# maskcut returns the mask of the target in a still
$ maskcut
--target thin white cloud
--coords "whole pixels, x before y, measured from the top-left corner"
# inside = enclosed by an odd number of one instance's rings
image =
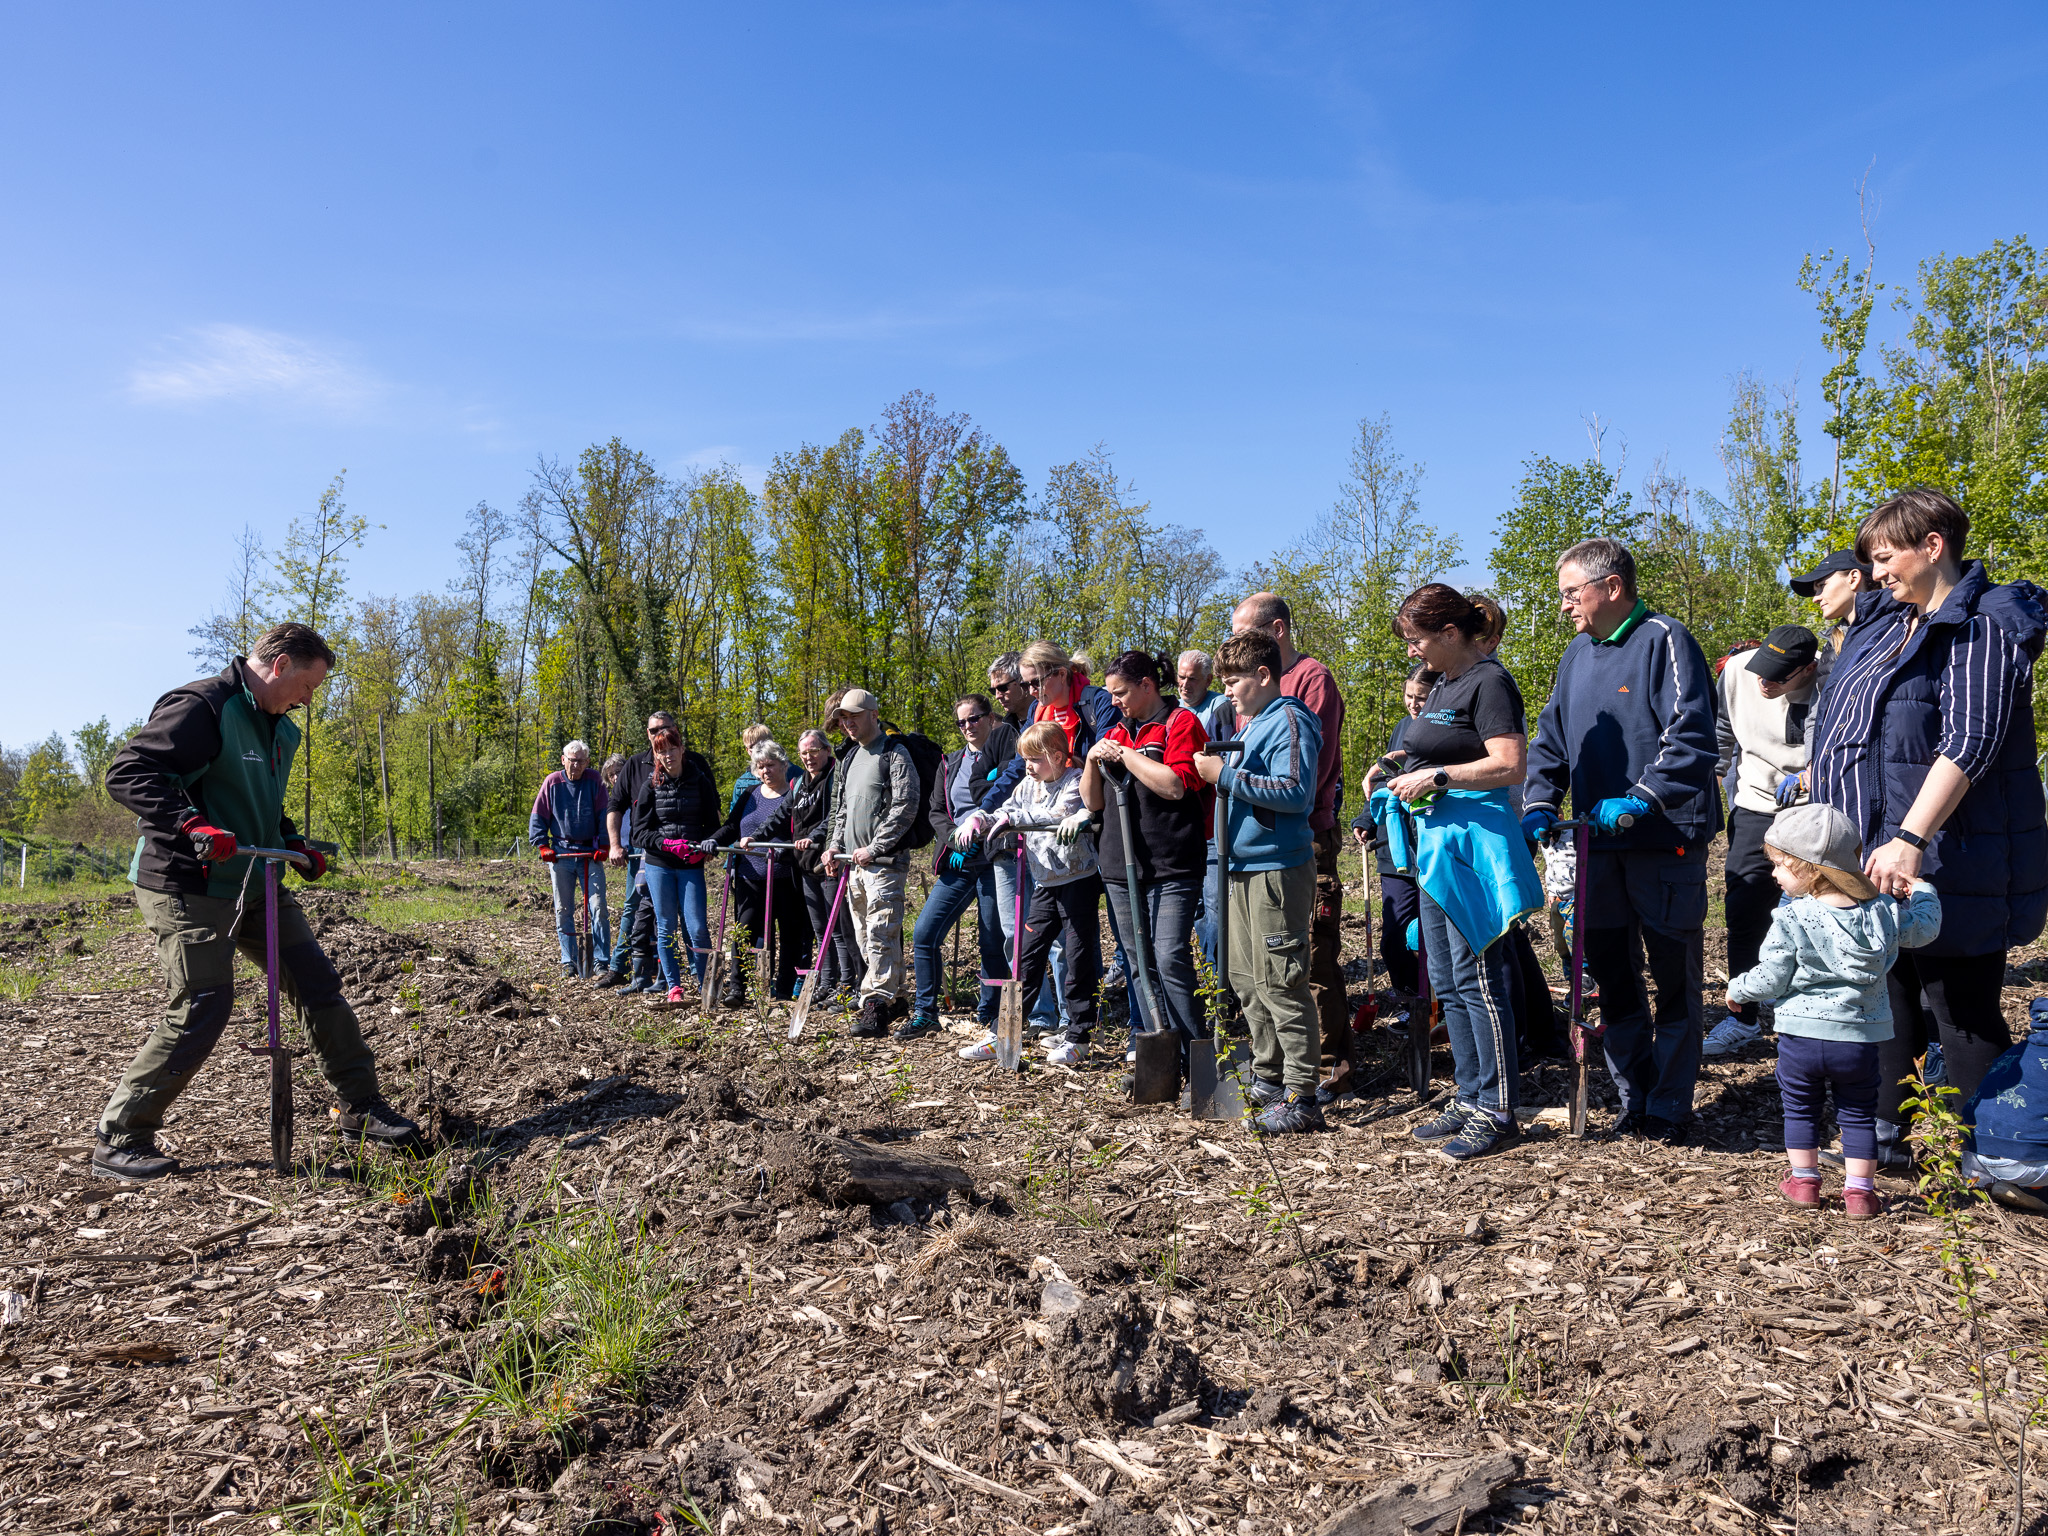
[[[349,411],[366,405],[381,389],[376,380],[295,337],[231,324],[205,326],[181,338],[165,358],[131,370],[127,390],[134,399],[152,403],[194,404],[233,399],[262,400]]]

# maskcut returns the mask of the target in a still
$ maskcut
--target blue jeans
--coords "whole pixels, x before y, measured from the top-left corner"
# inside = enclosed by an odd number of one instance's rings
[[[1192,926],[1194,938],[1200,945],[1211,974],[1220,982],[1221,976],[1216,915],[1220,906],[1219,865],[1213,857],[1213,844],[1197,901]]]
[[[939,1011],[945,941],[971,906],[977,910],[979,957],[982,977],[1003,977],[1009,975],[1009,961],[998,911],[997,884],[993,868],[985,864],[977,870],[938,872],[916,922],[912,940],[915,975],[914,1013],[933,1016]],[[980,990],[976,1014],[984,1025],[992,1026],[998,1013],[1000,989],[985,985]]]
[[[648,898],[654,912],[657,956],[663,986],[671,989],[681,984],[682,963],[679,951],[687,951],[690,973],[701,981],[711,943],[705,875],[702,865],[675,870],[659,868],[650,862],[643,866]]]
[[[1153,1020],[1134,966],[1129,974],[1130,1032],[1134,1036],[1143,1029],[1172,1028],[1188,1039],[1207,1033],[1196,998],[1191,933],[1202,882],[1189,878],[1157,880],[1141,887],[1149,945],[1146,957],[1166,1015],[1164,1022]],[[1131,914],[1128,884],[1104,881],[1112,922],[1136,936],[1130,922]]]
[[[631,853],[627,855],[625,876],[629,885],[618,928],[618,953],[615,957],[615,968],[623,970],[630,960],[636,960],[643,969],[646,956],[651,953],[651,948],[636,940],[635,922],[648,920],[642,909],[647,900],[645,883],[641,876],[643,860],[641,854]]]
[[[605,865],[595,860],[577,858],[556,860],[549,865],[561,959],[564,965],[574,966],[578,961],[577,907],[585,869],[589,871],[588,921],[592,937],[594,966],[599,969],[609,968],[611,946],[608,908],[606,900]]]
[[[1509,977],[1505,941],[1499,940],[1476,954],[1444,912],[1425,891],[1421,893],[1420,918],[1432,992],[1440,1000],[1453,1060],[1457,1102],[1484,1108],[1498,1121],[1511,1121],[1517,1102],[1518,1074],[1512,985]]]

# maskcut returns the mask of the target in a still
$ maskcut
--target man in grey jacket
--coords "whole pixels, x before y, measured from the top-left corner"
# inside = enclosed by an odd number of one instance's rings
[[[822,859],[829,876],[850,868],[845,907],[867,967],[857,1020],[849,1033],[863,1039],[883,1036],[893,1018],[904,1012],[902,925],[909,863],[907,841],[919,808],[919,777],[908,748],[885,732],[879,714],[879,701],[869,691],[855,687],[841,697],[836,719],[851,746],[835,776],[829,836]]]
[[[1728,827],[1725,912],[1730,977],[1752,970],[1781,895],[1763,842],[1779,810],[1805,802],[1803,777],[1808,755],[1806,729],[1817,690],[1815,636],[1800,625],[1774,627],[1761,645],[1728,659],[1720,675],[1721,708],[1718,713],[1719,775],[1724,781],[1734,769]],[[1707,1034],[1702,1051],[1707,1057],[1730,1056],[1762,1036],[1758,1002],[1740,1002]]]

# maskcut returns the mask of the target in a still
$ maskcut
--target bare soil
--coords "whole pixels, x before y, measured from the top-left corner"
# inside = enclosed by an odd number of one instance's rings
[[[1784,1204],[1770,1043],[1703,1070],[1699,1145],[1573,1141],[1540,1113],[1511,1152],[1459,1169],[1406,1136],[1424,1106],[1394,1083],[1392,1038],[1369,1093],[1332,1109],[1328,1134],[1275,1141],[1122,1100],[1107,1028],[1089,1069],[1008,1075],[954,1057],[969,1030],[903,1045],[849,1040],[836,1017],[785,1049],[780,1013],[665,1011],[561,979],[538,883],[510,868],[419,865],[428,880],[506,903],[502,915],[387,932],[364,921],[365,893],[303,893],[379,1052],[390,1097],[429,1127],[439,1151],[416,1166],[349,1156],[324,1130],[327,1099],[311,1057],[298,1062],[301,1178],[269,1170],[263,1070],[235,1047],[257,1035],[261,980],[245,976],[237,1022],[166,1128],[181,1173],[135,1188],[89,1177],[91,1125],[161,1003],[148,939],[121,905],[5,909],[0,962],[47,980],[0,1011],[0,1530],[108,1532],[435,1529],[620,1533],[660,1528],[1311,1533],[1361,1499],[1477,1457],[1512,1457],[1506,1486],[1461,1516],[1463,1531],[2009,1531],[2018,1433],[2043,1398],[2042,1232],[1996,1206],[1976,1211],[1973,1249],[1993,1266],[1967,1327],[1941,1265],[1942,1225],[1896,1180],[1892,1216],[1863,1226]],[[503,1299],[577,1214],[616,1216],[637,1258],[685,1287],[687,1320],[623,1367],[567,1383],[546,1419],[521,1421],[477,1377],[520,1329],[596,1332],[601,1298],[521,1321]],[[838,1159],[846,1144],[952,1165],[964,1176],[926,1197],[870,1205]],[[1526,1074],[1525,1105],[1559,1106],[1567,1069],[1545,1062]],[[2022,1018],[2038,956],[2016,956],[2007,1003]],[[1986,1355],[1992,1430],[1968,1362]]]

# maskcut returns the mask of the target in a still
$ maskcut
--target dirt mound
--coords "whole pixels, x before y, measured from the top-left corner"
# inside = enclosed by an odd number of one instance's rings
[[[1196,1352],[1145,1316],[1126,1293],[1118,1292],[1085,1299],[1079,1308],[1054,1322],[1051,1346],[1055,1389],[1062,1402],[1085,1417],[1142,1423],[1199,1395],[1202,1369]]]

